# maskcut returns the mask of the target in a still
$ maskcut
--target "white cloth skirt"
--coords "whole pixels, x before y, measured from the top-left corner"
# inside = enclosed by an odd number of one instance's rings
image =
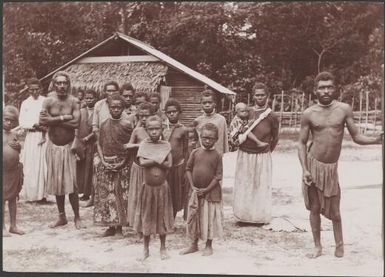
[[[233,209],[235,217],[241,222],[254,223],[268,223],[271,221],[272,201],[272,161],[270,152],[258,154],[250,154],[241,150],[238,151],[235,177]]]
[[[47,196],[46,192],[47,174],[47,166],[45,157],[46,153],[46,148],[47,142],[41,145],[37,145],[42,139],[42,132],[28,132],[25,138],[24,146],[21,151],[20,160],[23,165],[24,180],[22,189],[20,193],[20,198],[29,201],[37,201]]]

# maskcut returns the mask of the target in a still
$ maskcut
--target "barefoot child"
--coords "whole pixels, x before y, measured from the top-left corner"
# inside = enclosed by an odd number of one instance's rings
[[[127,196],[129,185],[130,164],[129,161],[128,151],[124,149],[124,144],[128,142],[132,132],[132,128],[131,123],[122,116],[124,108],[124,100],[120,95],[116,95],[109,96],[107,101],[111,116],[101,124],[99,136],[97,140],[97,148],[101,162],[100,167],[97,171],[96,176],[94,207],[94,220],[95,224],[109,227],[103,234],[104,237],[116,235],[123,238],[122,230],[122,226],[127,225]]]
[[[128,221],[131,227],[133,226],[135,215],[135,213],[139,197],[139,191],[143,184],[144,177],[143,168],[141,167],[137,158],[134,158],[131,169],[130,178],[129,182],[130,186],[128,194],[128,206],[127,210],[128,214]],[[128,143],[123,146],[127,149],[130,149],[132,157],[136,157],[138,145],[145,139],[148,138],[148,134],[145,129],[146,121],[149,116],[153,115],[153,108],[151,104],[147,102],[142,102],[138,107],[138,112],[139,120],[138,124],[134,130]],[[140,233],[139,235],[140,239],[141,237]]]
[[[222,223],[222,194],[220,185],[220,181],[222,177],[222,159],[220,155],[214,147],[215,143],[218,138],[218,129],[213,123],[206,123],[202,128],[200,140],[203,146],[192,151],[186,166],[186,174],[192,190],[191,196],[189,202],[187,225],[187,234],[192,241],[190,247],[182,251],[181,255],[192,253],[198,251],[198,239],[200,238],[206,242],[206,246],[203,252],[203,256],[208,256],[213,254],[212,241],[215,236],[222,237],[223,230]]]
[[[172,164],[171,146],[169,142],[160,139],[162,132],[162,122],[160,117],[156,116],[150,116],[146,122],[146,130],[150,137],[142,141],[139,147],[137,156],[138,156],[140,164],[144,169],[144,184],[141,189],[139,196],[139,200],[135,216],[134,229],[139,233],[143,233],[144,239],[144,251],[143,260],[149,256],[149,243],[151,234],[159,234],[161,243],[160,250],[160,255],[162,260],[169,257],[166,251],[166,234],[172,231],[174,222],[170,190],[166,179],[168,171]]]
[[[233,119],[229,127],[229,143],[233,151],[237,150],[238,147],[240,143],[239,142],[239,135],[245,132],[249,126],[249,110],[246,104],[241,102],[239,102],[235,107],[236,112],[236,116]],[[251,132],[246,136],[249,138],[253,141],[255,142],[258,147],[264,147],[268,145],[268,143],[261,141]]]
[[[15,234],[24,235],[23,231],[19,229],[16,225],[17,198],[22,186],[23,178],[23,170],[22,165],[19,161],[19,154],[21,149],[21,145],[17,139],[16,134],[11,130],[18,125],[17,122],[19,114],[17,108],[13,106],[5,106],[3,112],[3,236],[10,236],[5,226],[4,219],[5,202],[8,201],[8,207],[10,215],[10,225],[9,232]]]
[[[175,99],[169,98],[165,105],[165,112],[168,119],[164,122],[163,135],[164,139],[170,142],[171,146],[171,151],[173,164],[169,172],[167,179],[170,187],[172,197],[174,220],[178,211],[182,210],[186,201],[184,183],[185,185],[185,164],[188,158],[188,131],[186,127],[178,121],[181,113],[181,107],[179,102]]]

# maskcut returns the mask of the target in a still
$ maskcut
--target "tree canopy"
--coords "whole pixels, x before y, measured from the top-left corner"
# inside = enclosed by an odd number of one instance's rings
[[[329,70],[336,74],[345,97],[350,97],[364,90],[369,90],[379,95],[382,78],[384,29],[383,3],[347,2],[298,2],[294,3],[264,2],[86,2],[61,2],[25,3],[3,3],[3,68],[5,83],[17,83],[22,84],[25,79],[32,76],[41,77],[110,36],[116,30],[148,43],[179,61],[237,92],[243,94],[250,92],[252,84],[257,80],[267,83],[273,93],[300,87],[307,94],[312,92],[312,79],[319,71]]]

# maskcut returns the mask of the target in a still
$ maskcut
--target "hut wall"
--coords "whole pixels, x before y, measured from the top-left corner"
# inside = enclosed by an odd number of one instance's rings
[[[195,80],[184,74],[179,72],[170,68],[166,76],[166,81],[167,85],[171,87],[171,92],[170,96],[178,100],[181,104],[182,109],[181,120],[180,118],[181,123],[187,126],[191,124],[194,119],[202,113],[200,103],[200,94],[204,89],[204,85],[200,82]]]

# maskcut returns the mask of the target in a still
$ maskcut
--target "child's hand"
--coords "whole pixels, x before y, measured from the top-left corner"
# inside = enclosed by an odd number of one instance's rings
[[[13,140],[9,142],[8,141],[8,145],[13,149],[17,151],[20,151],[21,150],[21,146],[19,142],[17,140]]]
[[[208,188],[199,188],[201,189],[197,189],[197,194],[198,196],[202,196],[206,194],[208,192],[207,189]]]

